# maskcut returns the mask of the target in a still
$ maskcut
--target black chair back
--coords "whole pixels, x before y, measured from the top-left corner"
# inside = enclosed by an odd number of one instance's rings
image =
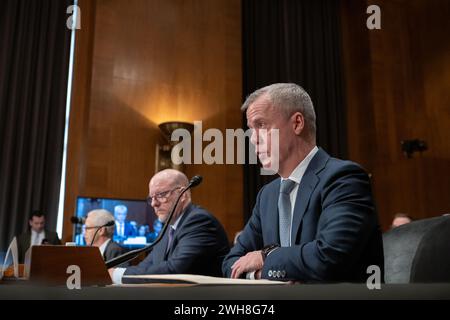
[[[439,282],[450,282],[450,216],[439,216],[441,217],[431,218],[415,221],[395,228],[383,234],[384,255],[385,265],[385,283],[416,283]]]

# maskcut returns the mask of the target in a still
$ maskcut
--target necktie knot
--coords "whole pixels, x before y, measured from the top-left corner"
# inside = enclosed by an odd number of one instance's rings
[[[281,181],[280,193],[289,194],[290,194],[293,189],[297,183],[292,180],[288,179]]]

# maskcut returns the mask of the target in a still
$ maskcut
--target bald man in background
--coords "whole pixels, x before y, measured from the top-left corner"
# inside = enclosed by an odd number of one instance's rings
[[[221,269],[222,262],[229,249],[229,243],[224,229],[218,220],[210,213],[202,208],[192,204],[190,190],[183,194],[171,221],[167,221],[171,209],[179,195],[189,182],[186,176],[181,172],[171,169],[166,169],[154,175],[149,184],[149,196],[147,200],[152,206],[159,220],[165,223],[169,223],[168,229],[161,240],[144,260],[136,266],[125,268],[111,268],[109,271],[114,283],[119,284],[129,282],[124,276],[131,275],[158,274],[196,274],[214,276],[222,276]]]

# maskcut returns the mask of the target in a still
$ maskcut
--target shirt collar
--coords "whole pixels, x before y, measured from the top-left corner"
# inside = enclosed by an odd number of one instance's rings
[[[176,223],[171,224],[170,227],[175,231],[177,229],[178,225],[179,224],[182,217],[184,213],[184,211],[177,219],[175,222]]]
[[[315,146],[305,158],[300,162],[287,179],[289,179],[297,183],[298,184],[300,184],[302,178],[310,162],[314,156],[318,151],[319,150],[317,146]],[[282,180],[286,180],[286,178],[282,178]]]
[[[111,240],[112,239],[109,239],[105,241],[99,248],[99,249],[100,250],[102,257],[106,249],[106,247]]]
[[[181,219],[185,213],[188,209],[189,206],[187,206],[180,215],[174,223],[168,226],[171,228],[175,231],[177,229],[179,222],[180,224]]]

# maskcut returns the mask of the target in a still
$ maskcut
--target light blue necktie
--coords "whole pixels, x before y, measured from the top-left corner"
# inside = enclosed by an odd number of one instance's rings
[[[290,240],[291,218],[291,207],[290,194],[296,184],[294,181],[288,179],[286,180],[282,180],[281,183],[280,192],[278,202],[279,219],[279,223],[280,245],[283,247],[290,247]]]

